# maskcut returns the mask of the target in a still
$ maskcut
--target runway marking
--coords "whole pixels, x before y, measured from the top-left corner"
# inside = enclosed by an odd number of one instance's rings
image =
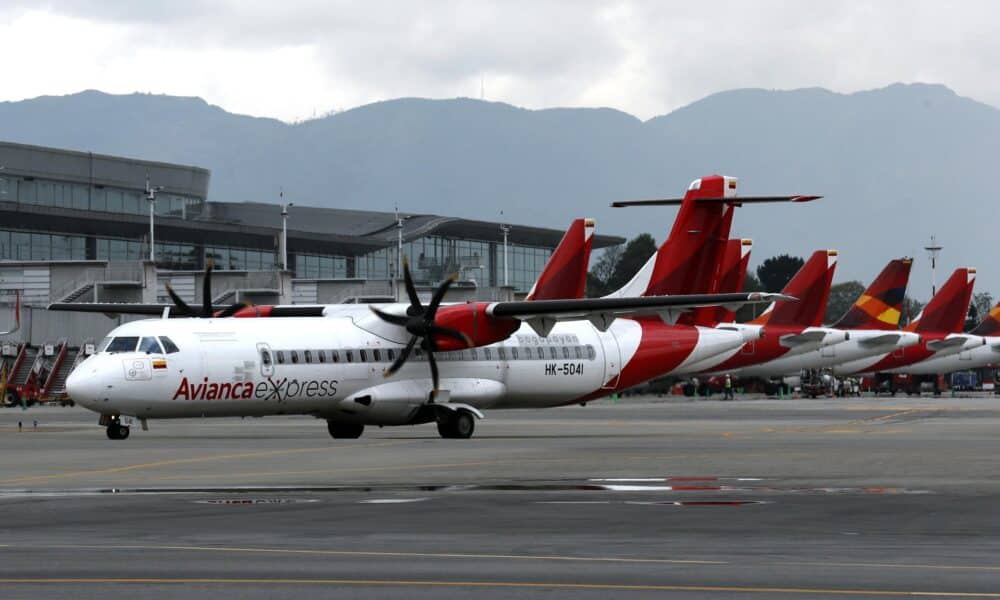
[[[165,460],[99,469],[75,471],[44,475],[25,476],[0,480],[0,484],[11,484],[88,476],[126,472],[165,466],[247,458],[255,458],[259,457],[335,451],[337,447],[329,446],[279,450],[247,452]],[[411,442],[408,440],[351,446],[351,449],[398,445]]]
[[[871,589],[744,586],[719,586],[697,585],[589,583],[538,582],[528,581],[420,580],[364,579],[246,578],[54,578],[0,578],[0,584],[139,584],[274,585],[342,585],[373,586],[450,587],[547,589],[627,591],[660,591],[815,595],[968,598],[1000,598],[1000,593],[895,590]]]
[[[425,497],[421,497],[419,498],[387,498],[363,500],[359,501],[360,504],[392,504],[415,503],[429,500]]]

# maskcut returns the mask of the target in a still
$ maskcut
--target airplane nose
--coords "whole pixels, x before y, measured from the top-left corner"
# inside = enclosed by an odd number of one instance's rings
[[[97,369],[85,364],[81,364],[80,366],[72,371],[66,381],[66,390],[69,398],[78,404],[88,407],[96,405],[99,400],[98,396],[101,392],[101,388],[97,374]]]

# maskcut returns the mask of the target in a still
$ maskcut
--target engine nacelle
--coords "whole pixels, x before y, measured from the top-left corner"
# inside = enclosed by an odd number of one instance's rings
[[[451,305],[440,307],[435,316],[435,325],[451,328],[460,331],[469,337],[474,346],[483,346],[504,340],[514,333],[520,326],[520,320],[504,317],[494,317],[487,314],[486,310],[490,303],[482,302],[470,302],[465,304]],[[439,350],[444,351],[461,350],[465,347],[457,340],[438,336],[434,340]]]

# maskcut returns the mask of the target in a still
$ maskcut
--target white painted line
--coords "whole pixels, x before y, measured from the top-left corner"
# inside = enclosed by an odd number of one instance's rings
[[[366,504],[397,504],[421,502],[426,500],[429,498],[385,498],[381,499],[360,500],[359,503]]]

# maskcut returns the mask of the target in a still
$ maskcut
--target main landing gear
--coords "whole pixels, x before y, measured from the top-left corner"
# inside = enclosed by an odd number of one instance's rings
[[[106,429],[108,439],[115,440],[123,440],[129,438],[130,426],[122,425],[119,416],[112,416],[110,419]]]
[[[339,423],[334,421],[327,421],[328,426],[328,430],[331,436],[336,439],[355,439],[360,438],[364,430],[364,424]]]
[[[468,439],[473,435],[475,428],[475,417],[471,412],[464,410],[459,410],[455,411],[442,411],[437,420],[437,428],[442,438],[459,439]]]

